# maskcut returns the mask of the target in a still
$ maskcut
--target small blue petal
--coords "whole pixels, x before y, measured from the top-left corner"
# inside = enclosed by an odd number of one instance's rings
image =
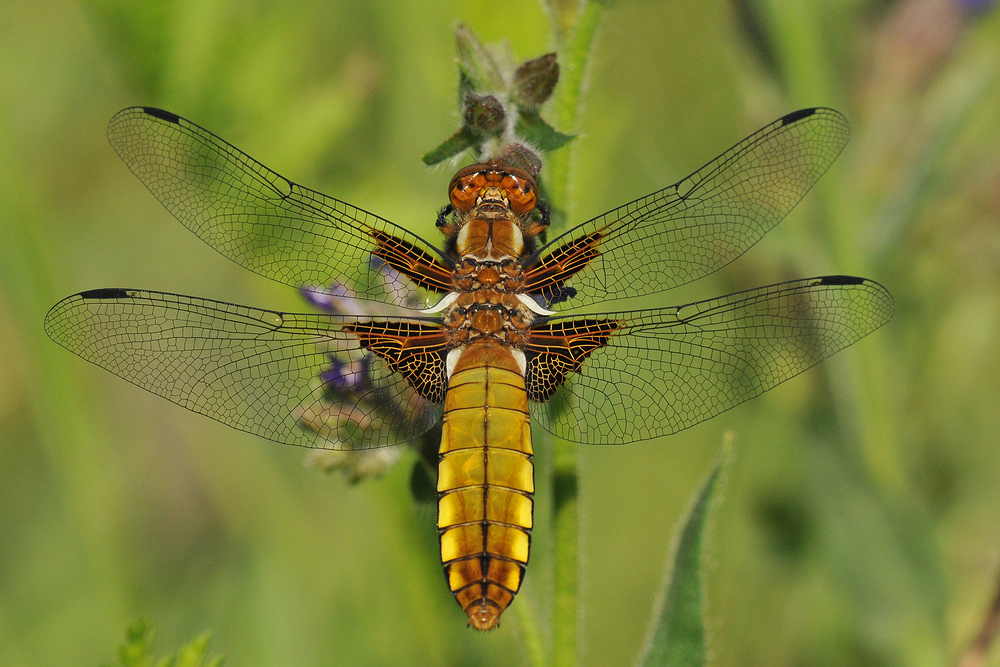
[[[356,362],[343,362],[330,353],[330,367],[320,372],[319,377],[325,388],[336,391],[355,391],[370,383],[370,376],[372,359],[370,355],[366,355]]]
[[[303,297],[311,304],[320,309],[330,313],[338,313],[337,304],[339,299],[346,297],[349,294],[347,288],[334,282],[329,288],[322,288],[314,286],[303,286],[299,290]]]
[[[997,0],[958,0],[959,7],[966,13],[972,15],[977,15],[987,12],[995,6]]]
[[[321,372],[319,376],[324,385],[329,388],[339,390],[345,390],[353,388],[357,383],[357,374],[353,372],[348,368],[349,364],[341,361],[332,355],[329,355],[331,363],[330,368]]]

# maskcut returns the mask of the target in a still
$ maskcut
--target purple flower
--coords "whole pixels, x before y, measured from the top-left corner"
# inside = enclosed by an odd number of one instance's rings
[[[995,4],[995,0],[958,0],[958,4],[962,11],[969,15],[978,15],[986,12],[993,8]]]
[[[322,287],[310,285],[303,286],[299,291],[302,295],[309,303],[323,311],[333,314],[338,314],[341,312],[339,308],[340,300],[351,297],[350,291],[344,286],[334,282],[330,287]]]
[[[336,391],[353,391],[365,386],[370,382],[369,376],[371,365],[371,357],[367,354],[358,361],[344,362],[330,353],[329,357],[331,364],[329,368],[320,372],[319,376],[325,388]]]

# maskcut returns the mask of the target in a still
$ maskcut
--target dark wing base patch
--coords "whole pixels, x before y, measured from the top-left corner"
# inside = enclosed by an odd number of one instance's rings
[[[387,264],[412,280],[421,287],[430,291],[441,293],[450,291],[452,286],[452,271],[438,263],[431,254],[411,243],[374,228],[370,233],[378,246],[371,254],[384,260]]]
[[[894,306],[890,292],[874,281],[846,276],[825,276],[777,284],[675,307],[553,319],[539,327],[539,337],[528,339],[534,358],[528,362],[529,397],[562,406],[564,400],[570,410],[553,410],[536,402],[531,407],[532,423],[566,440],[590,444],[622,444],[672,434],[701,422],[769,390],[878,329],[892,317]],[[569,381],[561,374],[575,364],[578,368]]]
[[[404,442],[428,431],[440,418],[441,406],[429,405],[391,365],[361,348],[358,335],[344,329],[354,326],[395,333],[428,334],[423,340],[426,348],[435,329],[421,320],[400,319],[361,323],[339,315],[287,313],[174,294],[130,289],[96,289],[66,298],[50,310],[43,325],[50,338],[77,355],[150,392],[237,429],[281,443],[325,449],[358,450]],[[444,374],[434,370],[418,373],[424,377]],[[375,348],[375,334],[365,338]],[[408,366],[411,377],[415,372],[412,361]],[[430,358],[429,365],[444,366]]]
[[[567,299],[567,295],[553,302],[552,295],[567,294],[563,288],[564,283],[586,267],[599,255],[598,246],[602,238],[602,233],[598,231],[585,235],[555,249],[535,264],[525,270],[525,290],[532,294],[540,294],[552,303]]]
[[[444,334],[440,326],[426,325],[410,322],[373,321],[345,324],[342,329],[357,336],[361,345],[387,362],[390,368],[404,377],[421,397],[438,404],[444,400],[447,384],[445,369],[445,357],[446,351]]]
[[[609,338],[620,328],[620,323],[614,320],[582,319],[557,322],[532,329],[526,353],[525,383],[529,400],[543,402],[549,399],[563,383],[569,373],[576,371],[593,352],[608,344]]]

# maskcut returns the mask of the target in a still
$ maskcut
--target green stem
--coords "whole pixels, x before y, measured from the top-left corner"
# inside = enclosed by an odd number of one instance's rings
[[[550,484],[552,491],[552,525],[554,546],[552,660],[550,664],[569,667],[578,663],[579,635],[579,611],[578,596],[579,574],[579,527],[577,445],[557,438],[552,438],[553,454]],[[561,73],[557,97],[553,102],[552,111],[557,130],[575,132],[579,123],[584,75],[604,6],[602,2],[588,0],[583,3],[567,41],[559,44]],[[568,187],[572,145],[549,156],[546,167],[549,198],[555,209],[565,212],[568,208]]]
[[[530,660],[530,664],[536,667],[544,667],[549,664],[548,658],[533,600],[522,595],[517,604],[512,605],[524,642]]]
[[[554,543],[553,644],[553,665],[569,667],[578,663],[578,589],[579,575],[578,562],[579,528],[577,453],[577,445],[558,438],[553,439],[554,455],[552,479],[553,505],[552,512]]]
[[[556,129],[563,132],[576,132],[578,128],[584,76],[596,33],[604,8],[604,3],[594,0],[588,0],[581,8],[578,18],[567,40],[559,45],[560,79],[556,97],[553,101],[551,110]],[[568,206],[567,200],[571,153],[573,146],[572,142],[566,149],[555,152],[546,158],[547,183],[550,201],[555,207],[565,210]]]

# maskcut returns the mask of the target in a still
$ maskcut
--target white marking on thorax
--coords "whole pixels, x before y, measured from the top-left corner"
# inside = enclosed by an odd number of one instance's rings
[[[517,364],[521,371],[523,377],[526,373],[526,357],[523,351],[513,348],[510,351],[512,356]]]
[[[430,308],[418,311],[424,314],[433,314],[441,312],[455,302],[459,296],[459,292],[450,292],[442,298],[436,305]]]
[[[524,244],[523,234],[518,224],[517,224],[512,221],[511,225],[513,233],[512,234],[513,249],[520,253],[523,250]]]
[[[455,367],[465,348],[464,346],[456,348],[449,351],[446,357],[446,375],[449,380],[453,373]]]
[[[539,305],[535,300],[526,294],[521,293],[516,295],[517,299],[526,307],[531,311],[539,315],[546,316],[550,316],[556,314],[556,311],[548,310]]]
[[[456,240],[456,247],[460,249],[464,249],[465,248],[469,233],[469,224],[467,223],[460,228]]]

